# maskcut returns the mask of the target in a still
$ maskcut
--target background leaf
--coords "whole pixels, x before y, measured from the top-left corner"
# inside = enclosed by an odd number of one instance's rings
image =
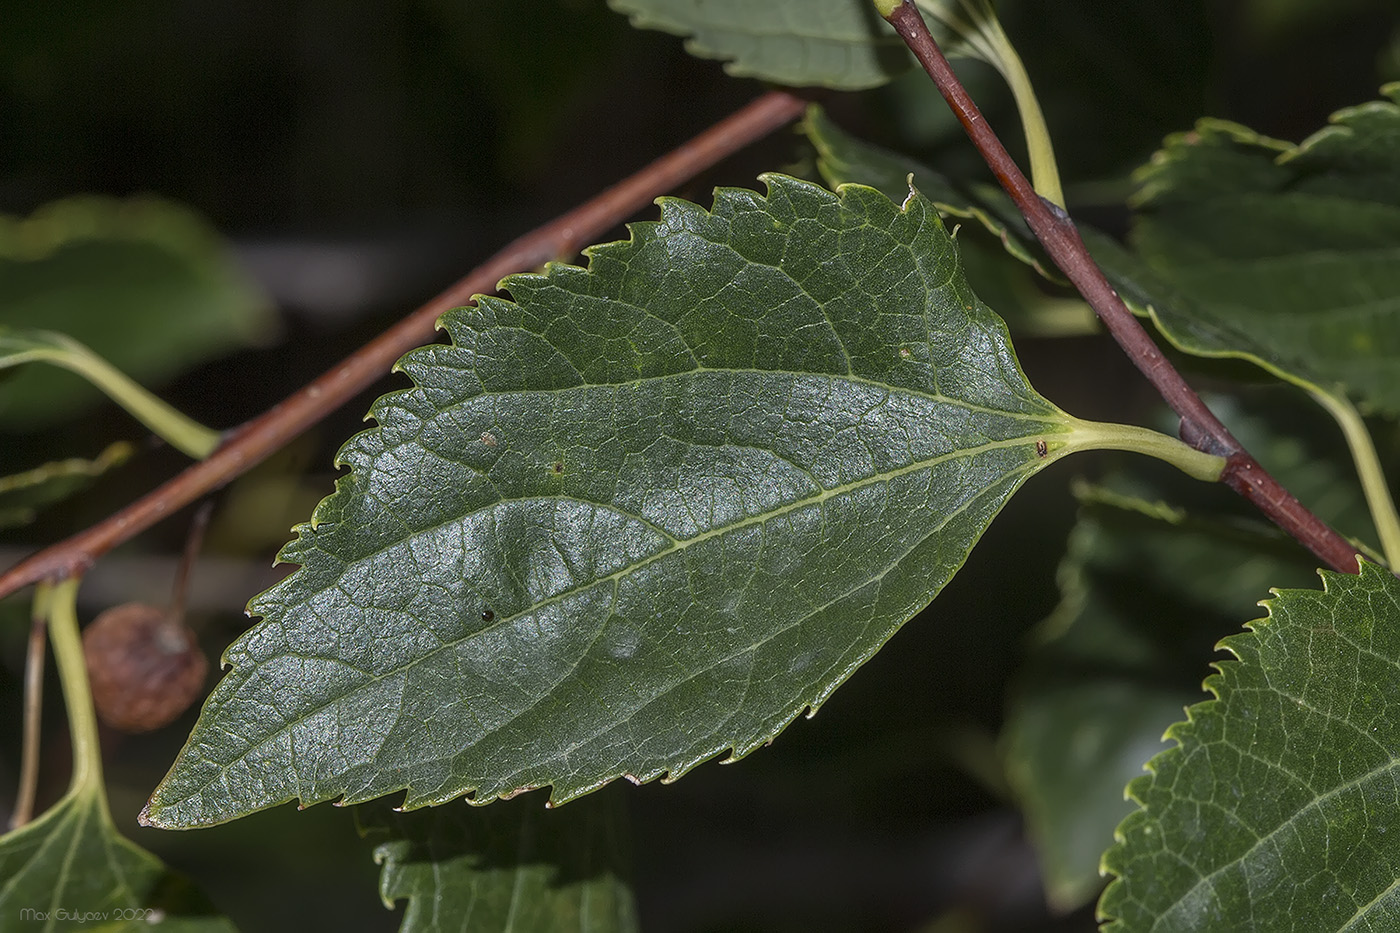
[[[266,300],[230,260],[216,234],[191,210],[154,198],[75,197],[45,205],[26,218],[0,217],[0,321],[16,329],[32,327],[65,333],[83,343],[137,381],[152,384],[221,353],[268,337],[273,323]],[[42,367],[27,367],[0,380],[0,427],[30,427],[63,416],[100,395],[76,376]]]
[[[100,787],[72,793],[31,823],[0,838],[0,916],[5,916],[7,928],[47,931],[74,930],[150,930],[156,922],[160,929],[198,933],[233,933],[233,923],[218,914],[186,880],[170,871],[158,859],[118,834],[102,802]],[[28,910],[40,915],[31,922]]]
[[[769,195],[721,189],[712,211],[666,200],[660,222],[636,225],[632,240],[591,249],[589,270],[565,266],[507,282],[515,303],[489,297],[443,318],[454,345],[425,347],[400,362],[418,387],[382,398],[372,410],[381,427],[352,439],[340,456],[352,469],[281,556],[303,568],[251,604],[266,619],[226,652],[231,667],[142,819],[162,827],[210,824],[291,799],[362,801],[407,787],[409,808],[473,793],[481,801],[551,784],[555,801],[566,801],[617,777],[672,779],[728,749],[738,758],[767,742],[804,710],[812,710],[946,584],[1004,502],[1025,479],[1064,452],[1073,420],[1035,393],[1018,369],[1002,324],[961,281],[953,245],[928,200],[912,195],[902,209],[872,189],[849,186],[839,196],[784,176],[768,176]]]
[[[87,488],[96,478],[126,462],[135,450],[127,442],[118,442],[108,446],[94,459],[72,458],[50,462],[20,473],[0,477],[0,530],[31,523],[39,510]]]
[[[1206,685],[1217,698],[1190,708],[1187,720],[1168,732],[1178,746],[1158,756],[1128,790],[1142,808],[1122,823],[1119,843],[1105,855],[1105,868],[1118,876],[1105,893],[1100,908],[1112,933],[1140,930],[1264,929],[1282,931],[1391,930],[1400,922],[1394,884],[1400,867],[1400,838],[1393,831],[1400,732],[1392,707],[1400,688],[1400,581],[1379,566],[1364,562],[1358,577],[1321,571],[1325,591],[1282,589],[1267,603],[1269,615],[1221,644],[1239,659],[1222,663]]]
[[[626,933],[639,929],[627,883],[626,814],[616,793],[603,793],[570,807],[548,811],[530,798],[481,809],[457,803],[402,814],[373,803],[356,812],[367,837],[391,836],[375,848],[374,860],[382,866],[380,890],[386,907],[403,898],[409,901],[401,933],[470,929],[476,931]]]
[[[1178,348],[1197,355],[1245,358],[1290,381],[1329,389],[1339,385],[1364,405],[1390,413],[1400,412],[1400,326],[1400,141],[1400,83],[1382,89],[1389,98],[1337,112],[1329,126],[1296,147],[1262,137],[1244,127],[1216,120],[1202,120],[1194,131],[1173,136],[1139,176],[1138,208],[1130,240],[1136,256],[1096,238],[1090,244],[1123,296],[1141,308],[1150,307],[1158,326]]]
[[[633,26],[660,30],[688,37],[687,50],[698,57],[725,59],[728,73],[793,86],[819,85],[849,90],[879,86],[910,67],[913,62],[904,44],[867,0],[781,0],[759,3],[731,0],[716,3],[691,0],[608,0],[613,9],[628,15]]]
[[[1304,583],[1312,574],[1306,560],[1286,559],[1287,545],[1261,527],[1250,531],[1194,518],[1160,504],[1091,487],[1079,491],[1084,504],[1060,575],[1066,598],[1046,623],[1014,688],[1002,741],[1008,769],[1040,856],[1050,903],[1068,911],[1092,899],[1102,887],[1098,864],[1115,828],[1133,807],[1122,799],[1122,789],[1160,748],[1162,733],[1200,693],[1200,681],[1216,640],[1236,629],[1271,583]]]

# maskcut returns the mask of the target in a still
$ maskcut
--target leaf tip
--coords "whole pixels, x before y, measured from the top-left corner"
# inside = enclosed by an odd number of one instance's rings
[[[177,819],[170,818],[169,808],[161,806],[157,801],[160,791],[159,786],[138,813],[136,817],[137,824],[143,827],[161,830],[173,831],[197,828],[198,824],[184,823]]]

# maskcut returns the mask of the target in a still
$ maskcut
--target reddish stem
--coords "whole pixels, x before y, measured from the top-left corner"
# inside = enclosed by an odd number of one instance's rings
[[[1269,518],[1303,544],[1326,565],[1341,572],[1357,573],[1358,552],[1346,539],[1315,516],[1273,478],[1242,446],[1189,386],[1117,294],[1087,250],[1071,219],[1062,209],[1041,198],[1013,160],[957,78],[912,1],[903,0],[887,18],[927,71],[1000,183],[1014,201],[1047,252],[1083,296],[1124,351],[1181,419],[1181,437],[1195,448],[1227,458],[1221,481],[1259,507]]]
[[[719,161],[801,116],[806,101],[784,91],[771,91],[580,206],[512,242],[451,287],[275,407],[231,432],[214,453],[98,524],[24,559],[0,575],[0,597],[41,580],[66,578],[81,573],[101,555],[189,503],[241,475],[388,373],[393,363],[407,351],[434,340],[436,320],[446,311],[467,304],[474,295],[493,292],[502,277],[571,255],[656,199]]]

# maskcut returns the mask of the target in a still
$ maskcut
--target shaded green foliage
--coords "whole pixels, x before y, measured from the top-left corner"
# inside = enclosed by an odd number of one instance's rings
[[[1238,629],[1273,586],[1308,586],[1316,579],[1310,554],[1249,511],[1216,501],[1203,490],[1173,476],[1147,482],[1124,471],[1097,485],[1076,484],[1081,510],[1059,573],[1063,601],[1034,634],[1024,667],[1013,684],[1002,741],[1008,771],[1041,856],[1049,897],[1067,910],[1089,901],[1103,886],[1099,862],[1119,823],[1135,806],[1120,791],[1161,747],[1163,733],[1201,693],[1202,672],[1215,656],[1215,642]],[[1227,398],[1213,398],[1212,404],[1234,431],[1288,487],[1336,527],[1370,530],[1365,504],[1346,463],[1333,462],[1326,453],[1335,436],[1321,415],[1301,417],[1277,400],[1248,416]]]
[[[1095,241],[1096,253],[1126,299],[1152,311],[1153,319],[1174,344],[1191,354],[1245,358],[1288,380],[1329,390],[1336,386],[1367,407],[1393,414],[1400,409],[1400,330],[1395,324],[1400,291],[1400,101],[1400,84],[1383,89],[1389,98],[1337,112],[1328,126],[1297,146],[1266,139],[1244,127],[1219,121],[1202,121],[1194,131],[1175,135],[1139,174],[1131,257],[1105,240]]]
[[[159,382],[199,362],[268,337],[273,324],[266,301],[225,253],[225,247],[206,222],[188,209],[155,198],[119,199],[78,197],[49,204],[26,218],[0,217],[0,320],[6,327],[56,330],[83,343],[138,381]],[[72,414],[76,408],[98,399],[98,392],[75,376],[45,367],[27,367],[0,380],[0,426],[30,427]]]
[[[574,806],[548,811],[531,798],[477,810],[460,803],[408,813],[397,813],[379,803],[356,810],[363,835],[377,842],[373,856],[382,867],[380,891],[387,907],[402,899],[409,901],[401,929],[406,933],[468,929],[553,933],[631,933],[638,929],[631,892],[625,881],[628,871],[625,812],[616,793],[605,793]]]

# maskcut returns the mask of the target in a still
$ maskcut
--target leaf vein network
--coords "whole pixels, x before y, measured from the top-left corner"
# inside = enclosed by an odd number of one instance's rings
[[[1164,913],[1154,921],[1152,929],[1156,929],[1169,922],[1178,905],[1188,900],[1204,885],[1213,889],[1215,880],[1236,866],[1244,864],[1267,842],[1271,842],[1284,831],[1292,828],[1303,812],[1320,809],[1324,803],[1360,786],[1373,779],[1400,770],[1400,762],[1390,760],[1317,796],[1304,807],[1269,832],[1259,837],[1256,842],[1238,856],[1222,864],[1210,873],[1203,875]]]

